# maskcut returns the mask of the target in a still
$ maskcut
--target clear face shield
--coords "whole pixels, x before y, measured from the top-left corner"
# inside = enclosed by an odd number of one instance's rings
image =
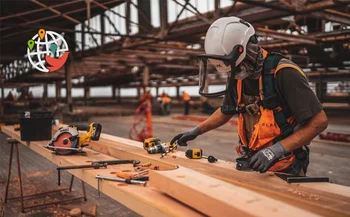
[[[198,56],[199,60],[199,94],[206,97],[216,97],[224,95],[232,88],[233,88],[235,72],[235,65],[238,58],[243,51],[243,46],[237,44],[234,48],[230,55],[225,56],[209,55],[202,55]],[[225,86],[216,86],[212,88],[208,86],[218,84],[217,81],[224,79],[227,81]]]

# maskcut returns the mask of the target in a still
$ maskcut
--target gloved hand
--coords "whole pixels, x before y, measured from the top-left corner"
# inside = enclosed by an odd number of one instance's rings
[[[187,146],[187,141],[194,140],[195,138],[201,134],[199,127],[196,127],[188,131],[181,133],[177,135],[171,140],[170,144],[173,144],[176,140],[178,144],[178,145],[183,146]]]
[[[280,142],[278,142],[274,144],[274,145],[259,151],[254,155],[251,158],[248,163],[250,168],[261,173],[264,173],[271,167],[281,158],[283,157],[286,152],[284,148]]]

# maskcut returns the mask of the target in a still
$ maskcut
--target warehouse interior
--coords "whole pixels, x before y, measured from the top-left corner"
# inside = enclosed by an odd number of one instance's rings
[[[228,203],[232,196],[213,196],[211,186],[221,186],[216,193],[225,192],[224,188],[235,189],[248,197],[245,206],[249,206],[250,200],[265,201],[273,207],[282,206],[276,216],[281,216],[294,210],[302,216],[350,216],[350,93],[350,0],[115,0],[0,0],[0,121],[1,125],[0,144],[0,216],[73,216],[71,212],[79,206],[78,216],[232,216],[224,210],[237,210],[237,216],[268,216],[271,211],[256,204],[252,205],[252,212]],[[223,98],[206,98],[199,94],[198,55],[205,53],[206,32],[212,23],[219,18],[235,16],[250,23],[254,27],[259,45],[269,52],[278,52],[301,68],[328,117],[328,128],[310,143],[310,163],[307,175],[311,177],[327,177],[333,185],[322,185],[322,183],[290,184],[282,182],[280,178],[270,175],[255,173],[236,173],[235,166],[237,155],[235,148],[239,139],[236,115],[222,127],[200,136],[186,147],[177,147],[175,151],[171,149],[162,158],[137,149],[147,138],[156,137],[163,142],[169,142],[177,134],[198,126],[222,105]],[[154,165],[174,165],[199,174],[194,181],[187,179],[185,184],[175,178],[186,177],[179,172],[162,176],[161,171],[150,171],[150,180],[146,187],[118,184],[94,177],[101,170],[69,170],[62,172],[62,185],[70,185],[70,175],[87,184],[80,190],[80,183],[74,184],[73,193],[61,192],[57,195],[39,198],[38,202],[24,200],[28,207],[47,202],[84,194],[86,202],[79,201],[49,205],[23,211],[23,200],[6,201],[7,193],[13,197],[56,189],[58,166],[70,166],[84,162],[77,156],[64,156],[47,154],[58,149],[49,150],[41,147],[48,142],[29,142],[20,138],[24,126],[21,119],[25,111],[50,111],[55,124],[51,129],[53,134],[59,131],[59,126],[100,124],[102,128],[101,140],[93,141],[85,148],[92,160],[127,159],[139,157],[142,164],[149,160]],[[41,29],[66,42],[58,45],[58,53],[66,47],[67,58],[63,66],[51,72],[44,63],[49,46],[40,34]],[[187,159],[184,152],[190,148],[202,149],[204,154],[214,156],[219,162],[211,163],[204,159]],[[220,74],[213,74],[208,77],[209,84],[208,89],[217,90],[227,85],[227,77]],[[20,159],[11,166],[14,143],[19,144]],[[197,192],[214,204],[212,210],[203,201],[194,199]],[[12,170],[10,190],[5,189],[9,175]],[[38,52],[32,54],[31,42],[37,45]],[[108,173],[117,170],[118,166],[109,166]],[[22,177],[18,175],[19,161],[22,169]],[[186,105],[184,93],[189,95],[190,99]],[[10,142],[9,137],[15,138],[17,142]],[[94,207],[94,212],[83,211]],[[101,196],[96,192],[101,186]],[[188,191],[182,195],[175,192]],[[190,184],[199,185],[197,189]],[[39,38],[45,41],[41,44]]]

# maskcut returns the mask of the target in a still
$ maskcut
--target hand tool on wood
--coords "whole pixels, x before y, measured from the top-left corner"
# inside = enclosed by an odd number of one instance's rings
[[[56,154],[63,155],[67,155],[79,153],[83,153],[82,148],[86,147],[90,141],[98,141],[102,130],[102,126],[100,124],[92,122],[90,125],[71,125],[67,127],[60,128],[55,134],[51,140],[46,147],[47,148],[55,151]],[[79,135],[79,131],[86,131],[85,135]]]
[[[159,170],[159,166],[152,166],[152,163],[148,162],[147,163],[141,164],[138,165],[134,167],[134,170],[137,171],[152,170]]]
[[[106,176],[96,175],[96,179],[98,179],[98,197],[100,197],[100,180],[106,180],[110,181],[123,182],[129,184],[139,184],[145,186],[147,185],[147,181],[140,181],[142,180],[149,179],[147,178],[141,177],[144,178],[140,180],[136,179],[125,179],[117,177],[112,177]]]
[[[297,183],[314,182],[329,182],[329,178],[327,177],[316,177],[300,176],[296,176],[288,173],[278,172],[274,172],[274,174],[278,177],[282,179],[288,183]]]
[[[110,165],[127,164],[133,164],[133,167],[139,166],[140,162],[139,160],[102,160],[100,161],[96,161],[92,162],[92,164],[94,163],[105,164]]]
[[[140,177],[149,173],[149,170],[143,170],[145,171],[133,172],[135,173],[131,172],[117,172],[115,173],[117,177],[127,179],[132,179]]]
[[[94,169],[107,168],[108,165],[128,164],[133,164],[134,167],[138,165],[141,162],[137,160],[103,160],[101,161],[97,161],[90,163],[92,164],[83,165],[65,166],[57,167],[58,175],[58,184],[60,187],[61,179],[61,170],[81,169]]]
[[[211,156],[203,156],[203,152],[202,149],[188,149],[185,153],[186,157],[190,159],[199,159],[203,158],[207,159],[209,163],[213,163],[218,161],[217,160],[214,156],[209,155]]]
[[[86,165],[81,165],[69,166],[65,166],[57,167],[58,177],[58,186],[60,186],[61,182],[61,170],[65,170],[78,169],[94,169],[107,168],[107,165],[109,164],[102,164],[95,162],[90,163],[92,164]]]

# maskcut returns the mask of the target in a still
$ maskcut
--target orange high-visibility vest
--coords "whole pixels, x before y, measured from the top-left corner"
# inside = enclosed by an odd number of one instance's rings
[[[183,92],[183,100],[186,101],[190,101],[191,99],[190,95],[186,92]]]
[[[242,145],[246,146],[252,150],[257,151],[270,146],[273,145],[273,140],[281,135],[282,132],[277,123],[274,116],[274,110],[267,109],[260,106],[261,115],[259,121],[254,126],[254,130],[251,138],[249,142],[247,141],[244,122],[244,116],[241,112],[238,117],[238,134]],[[304,77],[305,75],[301,69],[297,65],[290,61],[286,59],[282,58],[279,62],[276,68],[271,70],[275,77],[280,70],[284,68],[293,68],[300,72]],[[268,171],[280,171],[289,167],[294,160],[296,155],[291,155],[279,161],[273,166]],[[242,80],[237,80],[236,91],[237,89],[237,98],[236,102],[238,106],[245,106],[242,102]],[[259,92],[260,100],[264,100],[263,87],[264,85],[263,80],[261,75],[259,78]],[[290,125],[295,126],[295,118],[292,116],[287,119],[287,120]],[[267,51],[263,50],[264,59],[266,58],[268,53]],[[279,111],[283,110],[281,106],[275,108]],[[239,146],[235,149],[239,152]]]
[[[171,98],[167,96],[163,96],[162,99],[163,102],[166,103],[170,103],[171,102]]]

